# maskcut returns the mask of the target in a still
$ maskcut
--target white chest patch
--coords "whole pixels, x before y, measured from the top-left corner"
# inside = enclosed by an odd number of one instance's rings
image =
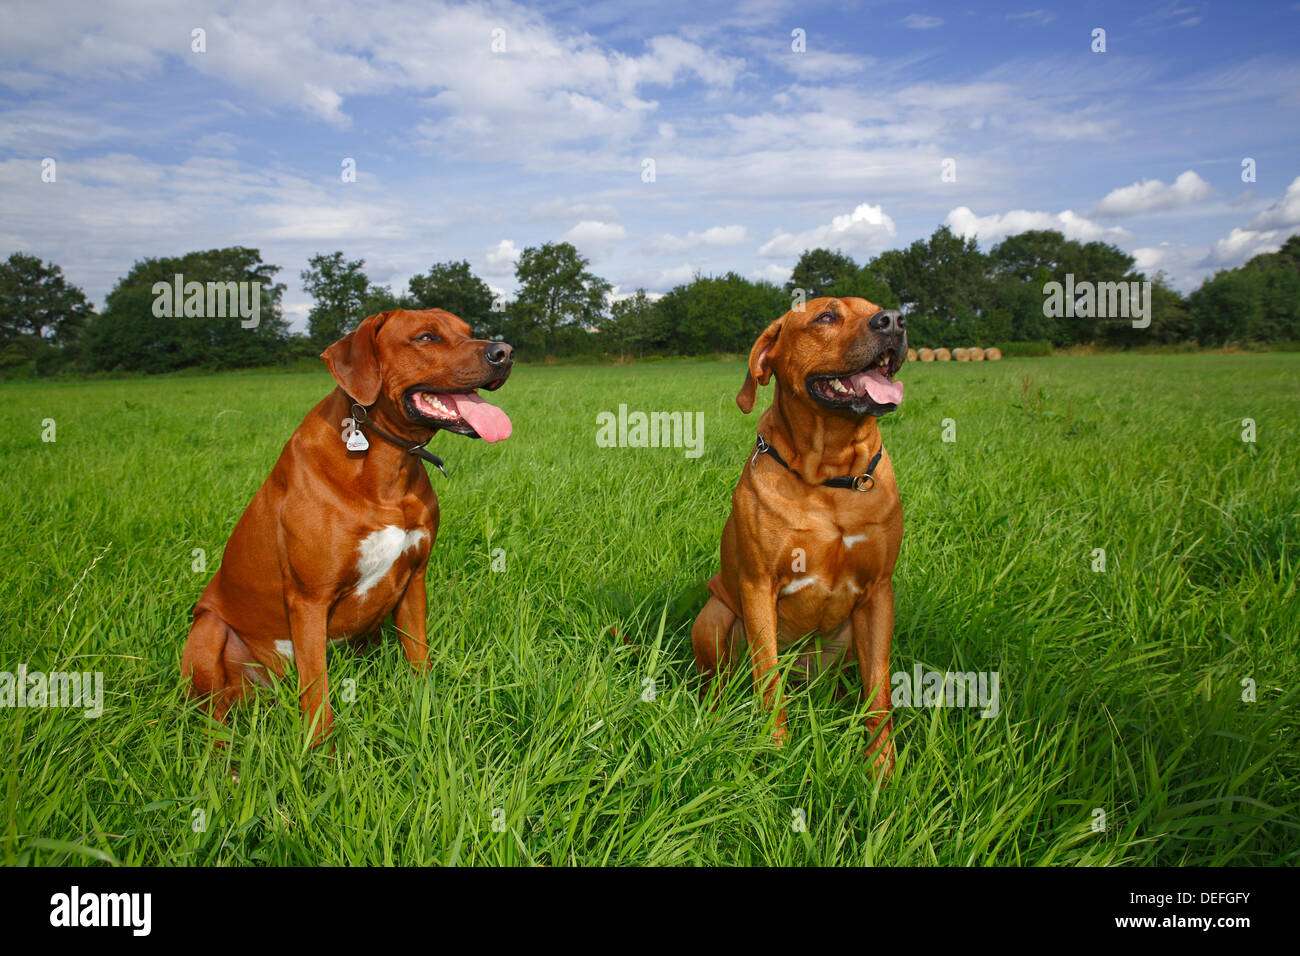
[[[786,586],[781,589],[780,594],[783,596],[793,594],[817,581],[817,577],[809,575],[805,577],[792,579]]]
[[[842,536],[842,540],[844,547],[849,548],[866,540],[868,536],[865,534],[861,534],[859,535],[850,535]]]
[[[290,661],[294,660],[294,652],[291,640],[276,640],[274,644],[276,651],[281,655],[288,658]]]
[[[408,550],[417,547],[429,537],[424,529],[406,530],[394,525],[390,525],[373,532],[360,542],[359,549],[360,555],[357,566],[360,579],[357,585],[357,595],[363,597],[377,583],[384,578],[401,555]]]

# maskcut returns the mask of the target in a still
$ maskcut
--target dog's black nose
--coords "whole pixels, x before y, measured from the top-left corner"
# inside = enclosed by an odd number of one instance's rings
[[[485,349],[485,356],[486,360],[490,365],[497,366],[503,366],[511,363],[513,350],[509,344],[502,342],[491,342]]]
[[[906,330],[906,318],[899,311],[882,309],[873,315],[869,321],[869,326],[872,330],[886,334],[900,334]]]

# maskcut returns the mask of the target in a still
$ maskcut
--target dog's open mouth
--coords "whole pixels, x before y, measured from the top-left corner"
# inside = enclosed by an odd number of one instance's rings
[[[808,377],[807,384],[809,394],[823,405],[852,411],[859,414],[879,414],[894,410],[903,398],[903,383],[893,380],[902,363],[904,354],[888,348],[864,367],[854,372]]]
[[[509,437],[512,431],[512,424],[505,412],[481,398],[475,389],[455,391],[442,391],[418,385],[406,391],[403,398],[407,413],[412,419],[469,437],[478,437],[490,442],[496,442]],[[491,382],[482,387],[492,390],[500,386],[501,382]]]

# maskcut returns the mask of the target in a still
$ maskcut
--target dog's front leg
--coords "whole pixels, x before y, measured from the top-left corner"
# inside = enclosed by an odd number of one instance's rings
[[[404,652],[413,669],[418,673],[427,672],[427,598],[425,565],[413,570],[405,591],[394,610],[394,624],[398,632]]]
[[[289,599],[289,614],[290,632],[299,679],[300,700],[303,717],[309,726],[315,721],[313,747],[322,743],[332,726],[332,711],[328,698],[328,679],[326,667],[327,625],[328,606],[324,603],[300,597]]]
[[[892,722],[889,659],[894,622],[894,591],[891,580],[886,579],[875,586],[855,609],[852,616],[853,639],[865,694],[871,701],[866,723],[869,735],[874,737],[865,756],[874,757],[874,768],[887,774],[892,773],[895,759],[895,750],[892,738]]]
[[[770,712],[775,708],[777,715],[773,736],[777,743],[784,743],[787,737],[786,716],[780,685],[780,674],[777,666],[778,628],[775,583],[767,578],[742,582],[742,604],[746,636],[750,652],[755,690],[761,697],[764,709]]]

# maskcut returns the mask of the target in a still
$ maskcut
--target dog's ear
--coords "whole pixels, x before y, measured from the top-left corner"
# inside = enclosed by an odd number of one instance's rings
[[[365,318],[357,328],[328,347],[321,355],[335,380],[355,402],[368,407],[377,400],[382,384],[382,377],[378,359],[377,336],[379,329],[392,313],[386,312]]]
[[[736,399],[739,408],[746,414],[751,412],[755,402],[757,386],[767,385],[771,374],[771,369],[767,361],[767,356],[777,339],[785,320],[785,315],[770,324],[759,337],[752,348],[749,359],[749,365],[743,385]]]

